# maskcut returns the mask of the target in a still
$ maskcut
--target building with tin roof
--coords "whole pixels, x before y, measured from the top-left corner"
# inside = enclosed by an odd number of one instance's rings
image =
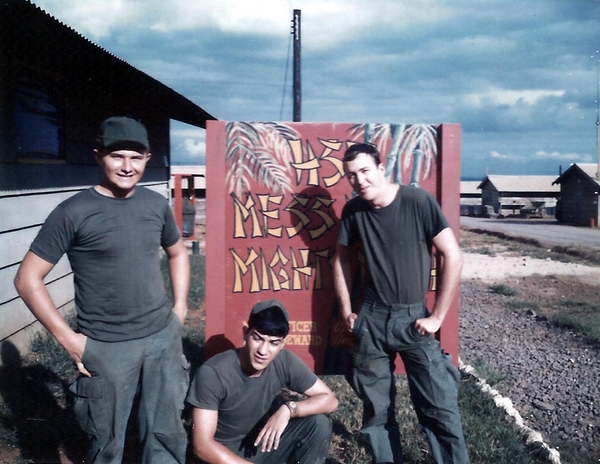
[[[0,5],[0,218],[0,343],[8,340],[21,350],[26,350],[32,337],[41,327],[14,289],[13,281],[20,263],[44,221],[55,206],[72,195],[97,183],[101,174],[92,153],[98,126],[109,116],[128,116],[140,121],[147,127],[153,156],[148,163],[142,184],[169,197],[170,161],[170,120],[176,120],[205,129],[207,120],[216,119],[195,103],[160,82],[86,39],[27,0],[1,0]],[[73,310],[74,293],[70,265],[64,256],[48,276],[46,285],[62,313],[67,314]]]
[[[531,206],[533,204],[541,204],[539,216],[554,215],[557,200],[560,195],[560,188],[552,183],[557,176],[501,175],[488,175],[478,186],[481,191],[481,202],[483,206],[491,206],[498,215],[520,214],[522,208]]]
[[[557,214],[557,219],[564,223],[585,226],[598,226],[600,213],[599,208],[600,183],[598,173],[598,163],[578,163],[572,165],[553,182],[560,187],[560,197],[559,210]]]

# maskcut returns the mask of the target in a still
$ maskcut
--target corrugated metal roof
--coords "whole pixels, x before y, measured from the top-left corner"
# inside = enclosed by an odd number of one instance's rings
[[[477,181],[460,181],[460,194],[480,195],[481,193],[480,189],[478,188],[481,182]]]
[[[15,0],[26,3],[48,17],[52,19],[66,29],[71,33],[77,36],[82,40],[99,49],[113,58],[124,63],[140,72],[144,72],[126,62],[104,48],[93,42],[68,25],[49,13],[41,7],[37,5],[31,0]]]
[[[598,163],[574,163],[558,178],[554,181],[558,186],[564,177],[571,175],[573,169],[577,169],[577,170],[582,172],[588,176],[592,182],[594,182],[600,186],[600,181],[598,178],[598,174],[599,168]]]
[[[489,175],[481,182],[478,188],[483,188],[488,181],[500,192],[519,192],[523,193],[532,192],[551,192],[560,193],[560,187],[552,184],[558,176],[545,176],[511,175]]]
[[[206,121],[217,119],[195,103],[154,78],[92,42],[33,3],[29,0],[0,0],[0,41],[7,48],[0,53],[7,53],[8,58],[26,64],[30,68],[47,70],[54,73],[51,77],[62,85],[76,78],[79,82],[79,91],[90,95],[113,92],[109,85],[114,85],[114,89],[127,93],[127,85],[137,94],[136,99],[151,102],[154,108],[158,107],[172,118],[199,127],[206,127]]]
[[[598,163],[576,163],[577,166],[593,180],[597,180],[598,167]]]

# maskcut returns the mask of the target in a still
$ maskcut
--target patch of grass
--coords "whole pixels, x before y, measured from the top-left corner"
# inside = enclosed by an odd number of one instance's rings
[[[496,285],[492,285],[488,287],[489,290],[493,293],[494,293],[506,296],[514,296],[518,294],[517,290],[509,286],[502,284],[498,284]]]
[[[489,366],[481,357],[477,357],[472,363],[473,368],[476,370],[478,376],[483,379],[491,386],[496,386],[509,379],[509,374],[501,373],[494,369]]]
[[[561,310],[550,318],[560,326],[567,327],[586,335],[596,342],[600,342],[600,303],[595,304],[584,302],[566,300],[559,303]]]
[[[527,310],[538,311],[540,307],[538,303],[529,301],[521,300],[512,300],[505,303],[509,308],[515,310]]]
[[[459,387],[459,403],[467,445],[472,463],[487,464],[540,464],[546,462],[545,458],[529,450],[519,435],[514,425],[505,418],[504,412],[497,408],[491,398],[480,390],[472,378],[462,380]],[[332,416],[334,424],[332,441],[327,464],[357,463],[371,463],[371,457],[360,441],[359,434],[361,423],[362,404],[342,376],[324,376],[323,379],[336,394],[340,402],[339,408]],[[405,462],[417,464],[433,463],[425,437],[419,426],[410,398],[406,376],[396,376],[396,384],[398,391],[396,404],[397,418],[400,425]]]
[[[539,303],[523,300],[514,299],[506,302],[506,306],[511,309],[517,311],[525,311],[530,310],[539,313],[558,326],[564,328],[583,334],[591,341],[596,343],[600,342],[600,302],[595,304],[593,303],[569,300],[563,300],[559,302],[553,308],[545,307],[541,307]]]
[[[0,405],[0,445],[12,448],[17,448],[19,444],[14,416],[12,410],[3,401]]]
[[[471,230],[461,229],[460,234],[460,243],[462,247],[466,247],[470,249],[487,248],[500,248],[504,249],[506,246],[506,241],[494,236],[489,236],[483,233],[477,233]]]
[[[472,463],[518,464],[537,464],[546,463],[547,459],[537,451],[533,451],[524,444],[515,426],[507,420],[504,411],[496,407],[492,399],[480,390],[474,379],[467,379],[461,383],[459,391],[459,404],[461,411],[464,430],[470,457]]]
[[[496,251],[495,251],[489,247],[477,247],[471,250],[472,252],[493,257],[497,255]]]
[[[500,232],[489,231],[484,229],[472,228],[474,229],[461,229],[461,247],[476,253],[480,253],[479,249],[485,249],[485,247],[493,247],[499,253],[504,252],[514,256],[527,256],[540,259],[550,259],[562,262],[583,262],[588,265],[592,265],[596,266],[600,265],[600,251],[581,247],[569,246],[556,246],[549,248],[536,240],[520,237],[511,236]]]
[[[35,364],[54,373],[60,377],[68,379],[73,378],[77,376],[77,370],[72,360],[69,356],[64,348],[57,342],[55,338],[44,332],[40,332],[33,339],[30,346],[30,355],[27,363]],[[72,327],[75,327],[74,319],[70,319],[69,322]]]
[[[583,261],[588,264],[600,265],[600,251],[592,249],[582,247],[568,246],[556,246],[551,249],[552,253],[554,253],[571,258],[571,261],[575,261],[579,262]]]
[[[188,304],[189,308],[199,308],[204,300],[205,294],[205,256],[201,254],[199,255],[191,255],[190,258],[191,276],[190,287],[188,297]]]
[[[204,348],[205,344],[205,336],[204,325],[200,326],[192,326],[186,325],[183,330],[182,343],[185,356],[191,365],[190,370],[190,374],[192,377],[196,370],[205,360]]]
[[[598,450],[598,444],[593,446],[594,451],[590,451],[584,447],[582,447],[574,442],[567,442],[560,447],[561,461],[562,464],[597,464],[600,462]]]
[[[71,413],[72,396],[68,389],[69,385],[78,375],[75,367],[63,348],[57,343],[53,337],[40,334],[32,341],[30,351],[27,356],[21,357],[10,342],[3,342],[3,355],[8,352],[7,361],[0,371],[1,412],[0,417],[0,454],[6,450],[12,450],[12,457],[3,462],[14,464],[30,462],[59,462],[59,452],[75,461],[81,461],[84,455],[82,448],[85,438],[76,423]]]
[[[362,404],[342,375],[335,376],[322,376],[323,381],[335,392],[339,402],[338,410],[332,415],[333,427],[333,431],[329,456],[326,464],[353,462],[357,463],[366,462],[370,462],[370,456],[359,440],[359,432],[361,425],[361,418],[360,414]]]

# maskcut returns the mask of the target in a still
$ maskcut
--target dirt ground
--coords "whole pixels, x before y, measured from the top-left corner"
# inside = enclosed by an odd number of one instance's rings
[[[566,463],[583,463],[600,462],[600,425],[597,406],[598,345],[583,334],[552,322],[565,316],[565,311],[582,306],[596,307],[600,298],[600,266],[543,248],[516,241],[505,242],[489,235],[461,230],[461,243],[465,260],[461,281],[461,357],[466,364],[479,363],[486,375],[492,375],[494,387],[510,400],[524,419],[527,426],[541,433],[548,445],[560,451]],[[597,263],[597,257],[590,253],[590,259]]]
[[[582,259],[570,258],[571,262],[566,262],[558,259],[568,257],[564,255],[553,254],[550,249],[541,248],[515,241],[498,240],[495,236],[473,232],[462,228],[460,239],[465,262],[461,278],[462,281],[476,280],[489,285],[494,284],[498,285],[502,284],[517,290],[521,298],[549,307],[561,300],[588,302],[596,304],[600,296],[600,266],[591,264]],[[530,256],[532,254],[543,257],[543,259]]]
[[[600,295],[600,268],[577,263],[569,263],[525,257],[504,256],[500,255],[492,256],[481,254],[464,252],[465,263],[461,280],[476,279],[489,284],[503,284],[517,289],[523,298],[540,303],[546,301],[551,302],[560,299],[576,300],[593,303],[597,303]]]

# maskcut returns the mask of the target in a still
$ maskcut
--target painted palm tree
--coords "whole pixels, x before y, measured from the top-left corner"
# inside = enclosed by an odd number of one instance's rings
[[[386,154],[386,175],[393,182],[402,184],[402,170],[408,170],[412,162],[412,170],[408,184],[418,186],[421,178],[426,178],[430,176],[432,167],[437,157],[437,130],[432,125],[380,124],[362,124],[351,127],[351,133],[354,138],[362,137],[364,142],[376,145],[381,154]]]
[[[276,193],[291,191],[290,164],[292,156],[289,140],[296,140],[300,138],[299,134],[287,125],[271,122],[257,123],[231,122],[226,125],[226,160],[229,164],[229,168],[226,178],[230,192],[234,192],[239,198],[244,191],[249,191],[251,179],[255,181]]]
[[[431,174],[432,168],[436,161],[437,157],[437,130],[433,125],[416,125],[408,126],[404,132],[399,150],[400,154],[404,154],[404,168],[408,169],[411,163],[410,158],[412,154],[412,169],[410,181],[410,185],[418,186],[420,179],[428,178]]]

